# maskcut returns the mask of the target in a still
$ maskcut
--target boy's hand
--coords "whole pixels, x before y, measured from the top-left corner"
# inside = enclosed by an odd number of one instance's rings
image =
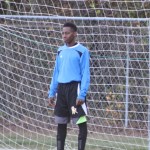
[[[54,107],[55,105],[55,97],[50,97],[48,100],[48,106],[50,107]]]
[[[79,99],[76,100],[76,105],[78,106],[83,104],[85,102],[83,100]]]

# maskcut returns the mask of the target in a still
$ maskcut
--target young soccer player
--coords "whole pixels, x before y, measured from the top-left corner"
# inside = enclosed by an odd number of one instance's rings
[[[65,141],[67,132],[67,123],[69,123],[71,118],[73,123],[77,124],[79,128],[78,143],[78,150],[84,150],[85,148],[86,141],[87,135],[87,122],[86,118],[87,110],[85,102],[86,102],[86,96],[90,81],[89,57],[89,53],[88,49],[81,44],[76,42],[77,30],[77,28],[75,24],[68,22],[63,25],[62,36],[63,39],[65,44],[58,49],[52,80],[50,85],[49,96],[48,94],[49,100],[49,105],[53,106],[53,104],[55,100],[56,92],[57,94],[57,98],[55,107],[54,111],[55,117],[55,122],[58,124],[57,129],[57,150],[64,150]]]

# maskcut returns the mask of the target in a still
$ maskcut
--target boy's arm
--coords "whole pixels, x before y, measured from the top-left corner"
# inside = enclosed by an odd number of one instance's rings
[[[82,78],[81,79],[81,87],[80,92],[77,98],[77,103],[78,103],[82,104],[82,100],[84,103],[86,95],[89,87],[90,81],[90,67],[89,62],[90,60],[89,51],[87,50],[82,54],[80,62],[81,64],[81,74]]]
[[[58,81],[57,82],[59,70],[58,67],[58,62],[59,64],[58,59],[58,55],[57,55],[55,63],[55,65],[52,78],[50,86],[50,89],[48,93],[48,98],[53,97],[55,97],[57,91]]]

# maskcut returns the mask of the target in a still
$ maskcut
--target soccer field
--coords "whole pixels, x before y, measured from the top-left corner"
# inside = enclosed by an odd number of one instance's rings
[[[30,137],[29,139],[29,134],[25,133],[24,136],[25,137],[16,134],[6,135],[0,136],[0,150],[56,150],[56,144],[54,134],[50,134],[46,136],[42,135],[39,134],[38,136],[35,134],[31,135],[30,133]],[[95,139],[93,138],[92,140],[93,135],[89,135],[88,138],[86,146],[86,150],[115,150],[119,149],[124,150],[147,150],[146,145],[148,144],[146,139],[144,140],[127,137],[119,136],[114,136],[113,134],[113,139],[111,135],[109,136],[100,136],[96,137],[96,135],[94,135]],[[77,137],[74,137],[69,134],[66,141],[66,146],[65,150],[77,150]],[[145,149],[144,147],[145,144]]]

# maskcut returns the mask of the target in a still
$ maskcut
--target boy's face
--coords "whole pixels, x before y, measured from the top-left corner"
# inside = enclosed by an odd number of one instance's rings
[[[70,43],[74,42],[75,38],[76,38],[77,32],[73,31],[73,29],[69,27],[63,27],[62,36],[63,39],[66,44],[70,44]]]

